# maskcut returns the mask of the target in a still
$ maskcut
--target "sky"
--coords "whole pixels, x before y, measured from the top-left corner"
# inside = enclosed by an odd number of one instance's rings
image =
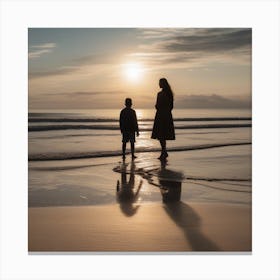
[[[132,98],[134,108],[154,108],[156,95],[160,90],[158,83],[159,79],[163,77],[167,78],[174,93],[176,108],[251,108],[251,62],[252,34],[251,29],[243,28],[152,28],[148,29],[138,28],[28,28],[28,101],[30,110],[43,109],[84,109],[121,108],[126,97]]]

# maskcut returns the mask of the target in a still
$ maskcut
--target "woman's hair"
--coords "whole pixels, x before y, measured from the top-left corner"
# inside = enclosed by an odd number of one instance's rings
[[[159,80],[159,84],[162,89],[172,98],[172,102],[173,101],[173,97],[174,95],[172,90],[166,78],[162,78]]]

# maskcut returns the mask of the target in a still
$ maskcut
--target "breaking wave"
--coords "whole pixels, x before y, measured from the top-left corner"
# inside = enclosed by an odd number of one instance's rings
[[[107,151],[89,152],[57,153],[35,154],[30,154],[28,160],[31,161],[40,161],[61,160],[84,159],[89,158],[97,158],[104,157],[121,156],[121,151],[117,151]],[[170,147],[169,150],[174,152],[185,151],[205,149],[209,149],[213,148],[231,146],[246,145],[250,145],[252,142],[235,142],[231,143],[219,143],[209,144],[193,145],[177,147]],[[157,152],[161,150],[158,148],[139,148],[136,152]]]

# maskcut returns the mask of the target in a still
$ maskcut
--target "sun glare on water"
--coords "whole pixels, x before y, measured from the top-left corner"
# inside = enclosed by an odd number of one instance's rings
[[[124,64],[124,74],[127,80],[134,82],[136,82],[140,81],[143,74],[143,69],[141,65],[137,63],[126,63],[128,64]]]

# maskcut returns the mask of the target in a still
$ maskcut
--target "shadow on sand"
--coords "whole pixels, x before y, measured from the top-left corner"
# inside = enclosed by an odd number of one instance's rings
[[[142,186],[143,181],[141,180],[138,186],[136,191],[134,191],[135,185],[135,164],[133,160],[131,163],[129,172],[127,170],[128,163],[126,163],[123,160],[120,171],[121,173],[121,183],[118,179],[116,188],[117,194],[117,200],[120,206],[120,208],[124,215],[129,217],[132,216],[137,213],[138,208],[139,209],[140,205],[134,205],[138,198],[139,193]],[[129,173],[129,180],[127,180],[127,174]]]
[[[158,173],[160,188],[164,205],[164,209],[169,216],[175,223],[184,233],[186,239],[189,243],[193,251],[218,251],[220,250],[218,246],[203,234],[201,230],[201,220],[198,214],[194,211],[192,207],[180,201],[181,197],[181,189],[183,174],[179,172],[171,170],[166,168],[167,161],[163,160],[161,163],[161,168]]]

